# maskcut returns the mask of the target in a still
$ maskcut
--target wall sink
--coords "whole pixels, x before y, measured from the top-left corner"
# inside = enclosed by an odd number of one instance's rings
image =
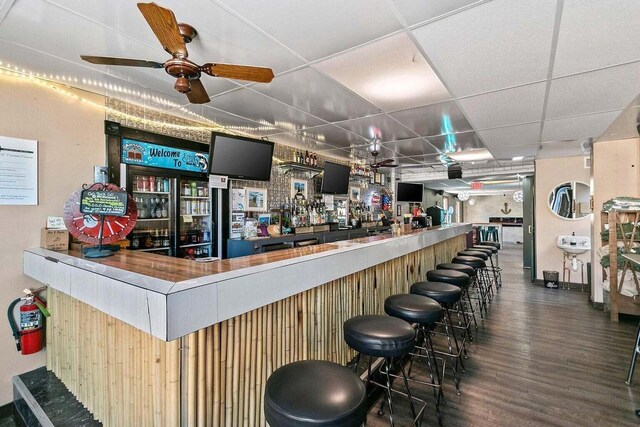
[[[581,236],[561,235],[557,237],[557,247],[567,253],[574,255],[579,255],[591,250],[591,240],[589,236]],[[575,241],[576,245],[571,245],[571,241]]]

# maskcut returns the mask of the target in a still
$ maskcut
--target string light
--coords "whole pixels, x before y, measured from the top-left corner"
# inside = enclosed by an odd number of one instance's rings
[[[181,105],[169,100],[127,89],[119,86],[115,86],[93,80],[82,79],[82,83],[90,86],[99,87],[110,87],[114,92],[134,94],[143,99],[151,99],[159,104],[171,107],[191,117],[196,121],[205,122],[200,125],[184,125],[162,122],[155,120],[139,117],[113,108],[83,97],[67,89],[66,84],[53,82],[54,76],[49,73],[48,79],[46,74],[40,75],[29,70],[21,69],[17,66],[12,66],[11,64],[0,61],[0,75],[27,79],[32,83],[68,97],[93,106],[113,115],[125,118],[135,123],[148,125],[150,126],[159,125],[177,130],[185,131],[192,130],[223,131],[231,134],[238,133],[230,130],[201,115],[189,110]],[[73,81],[78,82],[77,78],[70,76],[62,76],[56,75],[55,79],[67,82]],[[83,90],[75,88],[73,90]],[[142,107],[149,108],[147,105]]]

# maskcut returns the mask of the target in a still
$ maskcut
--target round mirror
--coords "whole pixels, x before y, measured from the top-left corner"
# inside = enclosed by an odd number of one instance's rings
[[[590,206],[590,187],[586,184],[580,182],[572,181],[570,182],[565,182],[556,186],[550,193],[548,202],[551,210],[558,216],[564,219],[579,219],[585,217],[591,213]]]

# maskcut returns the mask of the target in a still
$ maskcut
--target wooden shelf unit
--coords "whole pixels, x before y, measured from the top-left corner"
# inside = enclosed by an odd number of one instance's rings
[[[617,231],[620,230],[622,238],[623,248],[623,253],[630,253],[633,242],[640,242],[640,232],[639,228],[640,214],[640,210],[621,210],[613,209],[607,212],[602,212],[601,222],[603,231],[605,230],[604,223],[608,224],[608,234],[609,258],[610,262],[608,275],[610,286],[609,296],[610,296],[609,308],[611,321],[617,322],[620,313],[640,316],[640,301],[637,296],[640,296],[640,287],[636,271],[634,270],[630,261],[625,260],[622,266],[620,281],[618,275],[619,270],[617,249],[618,243]],[[632,274],[638,294],[634,297],[625,296],[620,294],[621,288],[627,273]],[[631,234],[627,237],[623,225],[629,223],[633,224]]]

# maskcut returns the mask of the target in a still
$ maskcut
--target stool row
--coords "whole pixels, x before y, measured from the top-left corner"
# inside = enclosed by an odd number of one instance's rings
[[[437,264],[436,269],[427,272],[426,281],[414,283],[410,288],[410,294],[389,295],[384,304],[385,315],[360,315],[347,320],[343,326],[345,342],[357,353],[352,370],[332,362],[311,360],[295,362],[279,368],[268,378],[265,393],[264,409],[266,419],[271,427],[308,426],[360,426],[365,422],[367,413],[367,390],[371,385],[383,388],[385,393],[378,414],[383,416],[386,404],[391,427],[395,426],[393,395],[400,395],[407,398],[413,419],[412,425],[421,425],[427,402],[413,395],[409,383],[415,382],[432,388],[438,422],[442,425],[440,405],[444,396],[442,386],[446,361],[450,362],[456,393],[460,395],[459,371],[465,372],[464,360],[467,356],[467,345],[473,341],[472,330],[479,328],[475,315],[478,311],[483,322],[496,291],[501,287],[501,273],[497,258],[500,243],[482,242],[457,254],[450,263]],[[418,378],[410,377],[413,366],[420,361],[424,361],[428,377]],[[367,375],[365,383],[355,373],[363,356],[367,359]],[[444,348],[436,350],[432,339],[438,333],[446,337]],[[403,389],[393,388],[395,379],[401,380]],[[373,370],[374,360],[379,360],[377,368]]]

